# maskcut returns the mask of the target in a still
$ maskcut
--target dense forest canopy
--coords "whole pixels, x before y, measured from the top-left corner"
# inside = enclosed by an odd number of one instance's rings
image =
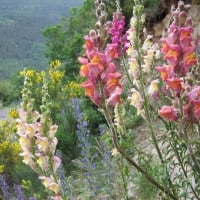
[[[82,4],[83,0],[56,0],[58,1],[50,0],[0,0],[0,73],[1,78],[6,78],[16,71],[25,67],[30,66],[35,66],[39,68],[44,68],[47,64],[47,60],[46,60],[43,52],[45,47],[44,43],[44,39],[40,31],[47,26],[57,24],[60,20],[62,16],[68,17],[71,7],[78,7]]]

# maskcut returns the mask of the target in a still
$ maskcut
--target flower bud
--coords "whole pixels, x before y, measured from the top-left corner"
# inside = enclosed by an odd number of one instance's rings
[[[105,4],[103,3],[102,2],[99,6],[99,7],[103,12],[105,9]]]
[[[96,11],[96,16],[98,19],[101,15],[101,11],[100,8],[97,8]]]
[[[186,19],[185,26],[193,27],[191,26],[193,26],[192,19],[191,17],[187,17]]]
[[[186,14],[183,10],[182,12],[180,12],[178,16],[179,20],[180,27],[181,25],[182,27],[185,23],[186,19]]]
[[[89,35],[89,36],[91,39],[95,39],[96,37],[96,31],[94,30],[90,30]]]
[[[100,25],[101,27],[100,22],[97,22],[95,25],[95,27],[97,30],[100,29]]]
[[[106,14],[104,14],[99,17],[100,22],[102,25],[105,24],[106,18]]]

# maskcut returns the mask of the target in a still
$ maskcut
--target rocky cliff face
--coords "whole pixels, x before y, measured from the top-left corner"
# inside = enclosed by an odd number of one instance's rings
[[[160,39],[164,33],[168,28],[171,20],[171,13],[167,14],[161,22],[154,24],[152,29],[150,31],[149,29],[149,34],[152,34],[154,36],[154,40],[156,41]],[[196,39],[200,39],[200,15],[199,13],[200,9],[200,5],[190,5],[192,6],[188,6],[188,17],[189,15],[192,19],[194,28],[194,38]]]

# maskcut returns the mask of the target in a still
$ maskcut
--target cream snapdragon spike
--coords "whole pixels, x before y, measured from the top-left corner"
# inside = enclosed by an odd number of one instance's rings
[[[37,111],[33,110],[33,103],[29,96],[30,92],[28,88],[25,88],[23,91],[22,105],[19,111],[19,117],[17,120],[17,133],[19,136],[19,144],[20,142],[22,152],[20,154],[23,158],[23,162],[27,165],[31,167],[39,176],[39,178],[42,182],[45,187],[50,191],[51,199],[55,199],[60,200],[62,199],[60,180],[57,176],[57,170],[60,166],[61,162],[60,158],[55,155],[56,147],[58,141],[55,135],[57,131],[57,125],[52,124],[47,106],[48,105],[41,105],[42,115]],[[46,96],[43,97],[43,104],[46,100]]]
[[[128,63],[129,64],[128,73],[131,78],[134,88],[131,89],[131,93],[128,99],[130,100],[130,104],[137,108],[137,114],[143,116],[145,119],[144,102],[144,94],[142,94],[141,81],[145,88],[145,92],[148,97],[153,100],[158,98],[158,94],[159,86],[158,88],[159,81],[156,77],[154,71],[153,65],[155,60],[160,58],[159,57],[160,52],[158,48],[158,45],[152,42],[152,35],[145,35],[146,39],[142,42],[142,41],[138,35],[138,23],[141,27],[144,22],[144,15],[141,16],[141,20],[137,18],[140,17],[135,14],[137,11],[135,6],[133,9],[133,16],[130,21],[130,27],[127,33],[127,38],[128,40],[126,46],[127,47]]]
[[[21,146],[22,152],[20,155],[23,157],[23,162],[31,167],[36,172],[41,175],[38,179],[41,179],[46,188],[56,194],[56,196],[59,196],[59,188],[60,188],[58,180],[48,173],[53,171],[53,174],[56,174],[56,172],[61,163],[60,157],[55,156],[55,152],[57,143],[57,139],[55,136],[57,129],[57,125],[51,125],[49,131],[48,137],[43,134],[44,127],[42,123],[37,120],[44,118],[41,114],[36,111],[32,111],[32,118],[31,123],[27,123],[28,113],[23,110],[19,110],[19,119],[17,119],[18,124],[17,127],[17,134],[20,136],[19,141]]]
[[[177,107],[176,99],[180,99],[184,100],[182,107],[183,113],[183,117],[186,121],[192,119],[192,121],[198,120],[200,117],[200,111],[199,107],[200,103],[200,96],[197,91],[199,86],[190,84],[185,81],[187,78],[191,69],[196,67],[197,62],[195,54],[195,43],[193,40],[192,33],[193,35],[192,21],[190,17],[187,17],[186,13],[184,10],[184,3],[181,1],[179,1],[177,9],[173,13],[173,21],[170,26],[168,30],[167,37],[161,38],[162,46],[161,52],[163,53],[166,64],[159,66],[155,67],[160,73],[161,79],[163,82],[164,89],[169,92],[174,100],[174,105],[164,105],[159,111],[160,116],[170,121],[178,121],[180,114]]]
[[[84,45],[85,53],[84,57],[79,57],[79,61],[82,65],[80,71],[80,75],[86,78],[86,81],[80,85],[85,89],[85,95],[89,97],[95,105],[99,106],[105,103],[110,106],[114,106],[115,104],[120,102],[120,96],[123,90],[120,81],[122,74],[117,71],[117,67],[115,62],[121,54],[121,41],[125,23],[124,20],[124,16],[119,12],[113,14],[113,21],[105,23],[106,18],[105,13],[105,5],[101,2],[97,1],[97,18],[99,19],[96,25],[96,30],[91,30],[89,34],[84,37],[85,43]],[[111,37],[111,43],[108,44],[106,39],[109,37],[109,33]]]

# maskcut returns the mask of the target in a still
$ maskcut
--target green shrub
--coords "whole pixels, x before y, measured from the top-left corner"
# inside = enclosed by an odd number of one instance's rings
[[[4,81],[0,81],[0,100],[4,106],[7,105],[12,102],[16,100],[17,98],[17,94],[15,92],[14,87],[11,82],[12,81],[6,80],[2,80]]]
[[[17,185],[18,184],[22,185],[22,188],[26,196],[34,196],[39,200],[47,199],[47,192],[46,192],[44,187],[41,182],[38,178],[38,175],[28,166],[22,163],[15,165],[12,173],[13,179],[13,183],[14,181]]]

